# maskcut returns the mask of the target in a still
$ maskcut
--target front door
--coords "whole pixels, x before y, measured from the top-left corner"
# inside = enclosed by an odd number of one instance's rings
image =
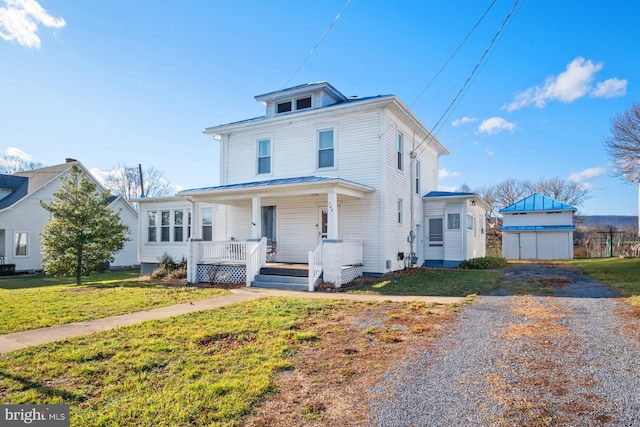
[[[318,213],[318,222],[317,226],[318,230],[318,244],[322,240],[326,239],[328,235],[328,216],[326,208],[319,208]]]
[[[262,206],[261,211],[262,237],[267,237],[267,245],[271,246],[274,241],[277,241],[276,228],[276,206]]]

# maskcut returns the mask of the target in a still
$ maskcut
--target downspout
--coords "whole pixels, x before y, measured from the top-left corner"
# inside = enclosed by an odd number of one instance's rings
[[[410,232],[407,240],[410,242],[409,265],[412,266],[415,252],[414,249],[414,244],[416,236],[415,227],[415,195],[413,186],[415,182],[415,170],[417,154],[415,151],[415,130],[413,133],[412,148],[410,155],[410,171],[409,175],[410,179],[409,185],[410,213]]]

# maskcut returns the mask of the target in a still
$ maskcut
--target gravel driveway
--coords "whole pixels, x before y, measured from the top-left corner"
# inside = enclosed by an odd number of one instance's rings
[[[522,285],[531,286],[546,296],[510,295],[504,290],[479,298],[460,313],[459,322],[452,326],[433,348],[422,352],[390,373],[382,386],[375,390],[377,403],[371,408],[376,426],[526,426],[566,425],[575,426],[640,426],[640,352],[637,319],[632,316],[633,310],[616,299],[612,290],[570,268],[541,264],[512,264],[506,269],[505,282],[506,288]]]

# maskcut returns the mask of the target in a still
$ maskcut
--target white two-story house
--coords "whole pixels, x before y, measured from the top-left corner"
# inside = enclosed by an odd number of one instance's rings
[[[168,198],[140,199],[140,260],[145,274],[153,268],[162,254],[188,258],[189,282],[228,278],[252,284],[263,279],[259,271],[268,262],[309,265],[308,287],[311,291],[320,280],[339,286],[362,274],[380,274],[431,261],[444,262],[448,253],[454,263],[469,258],[469,254],[484,256],[484,206],[474,193],[433,193],[438,188],[438,158],[449,153],[397,96],[389,95],[349,99],[325,81],[298,86],[254,97],[265,106],[265,116],[207,128],[204,132],[220,143],[220,185],[186,190]],[[457,241],[447,253],[447,235]],[[483,244],[466,244],[468,236]],[[424,207],[433,202],[434,210]]]

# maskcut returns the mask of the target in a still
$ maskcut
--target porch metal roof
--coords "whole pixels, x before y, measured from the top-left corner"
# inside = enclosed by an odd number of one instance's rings
[[[294,187],[303,185],[334,184],[358,189],[367,192],[372,192],[376,190],[372,187],[352,181],[340,178],[320,176],[305,176],[303,177],[281,178],[268,180],[224,185],[220,186],[207,187],[183,190],[176,194],[186,196],[198,194],[215,192],[226,193],[235,190],[239,191],[263,188],[280,187]]]
[[[555,200],[540,193],[536,193],[500,210],[500,213],[507,212],[505,213],[524,212],[547,211],[576,211],[576,208],[565,203]]]
[[[470,192],[456,192],[436,191],[431,191],[424,196],[425,198],[440,197],[455,197],[474,196],[478,196],[474,193]]]

